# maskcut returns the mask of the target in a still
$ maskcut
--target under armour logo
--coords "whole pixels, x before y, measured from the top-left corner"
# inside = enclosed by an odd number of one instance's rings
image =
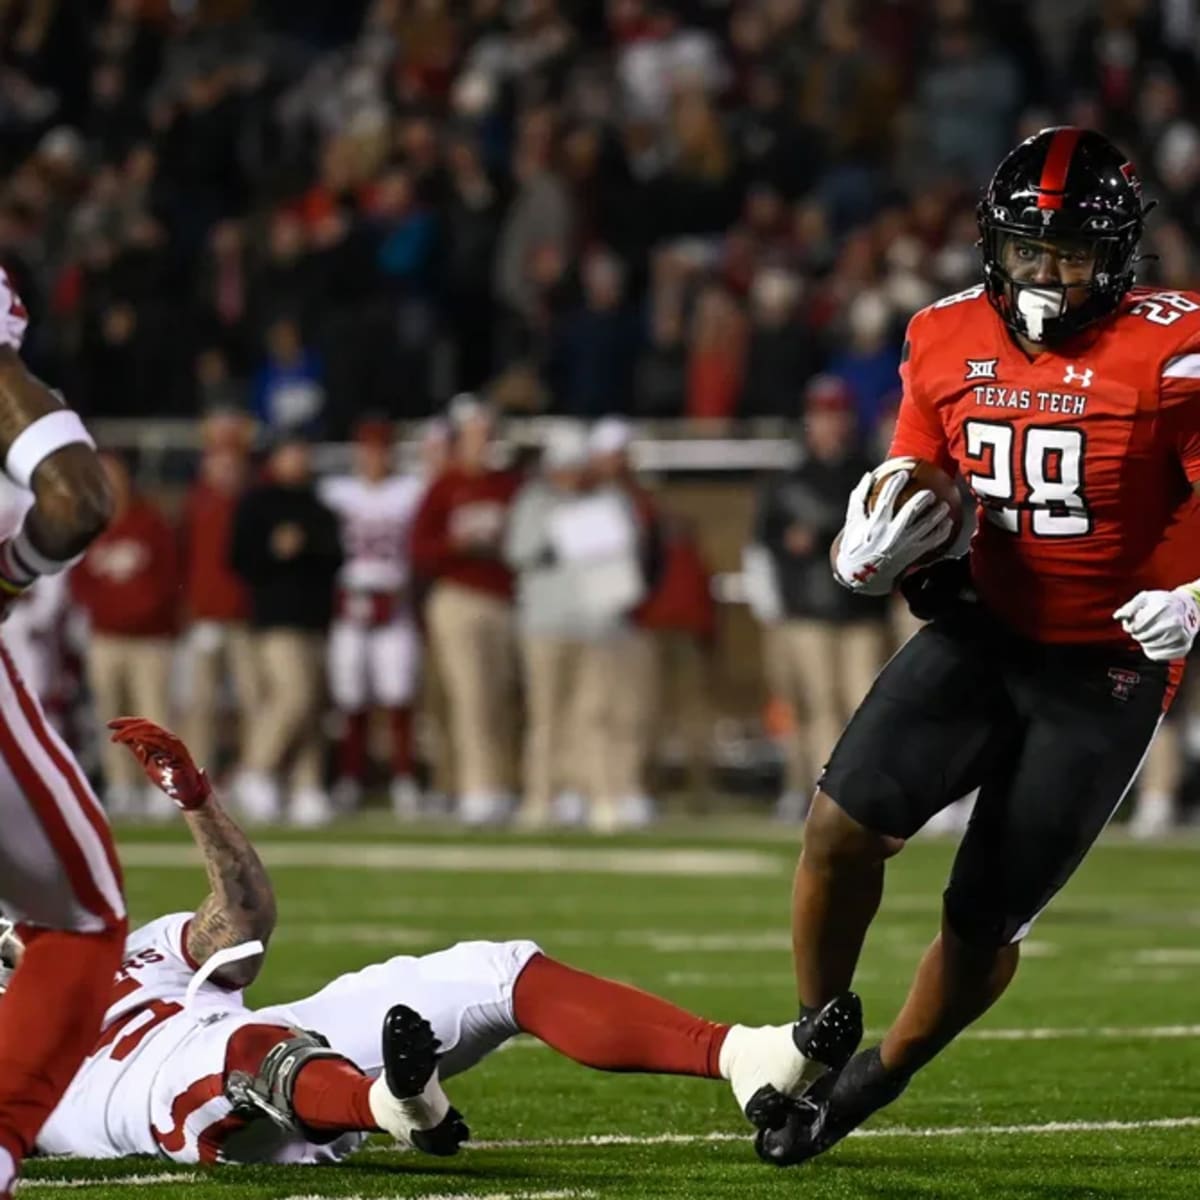
[[[1082,387],[1089,387],[1094,373],[1092,368],[1086,368],[1080,371],[1076,371],[1074,364],[1067,365],[1063,378],[1063,384],[1077,383]]]
[[[993,380],[997,379],[998,358],[983,360],[965,360],[967,371],[964,380],[984,379]]]
[[[878,574],[879,569],[877,565],[872,563],[867,563],[853,574],[852,578],[856,583],[864,584],[868,582],[874,575]]]
[[[1135,686],[1140,682],[1140,673],[1131,670],[1120,668],[1109,668],[1108,677],[1113,684],[1112,695],[1117,699],[1124,701],[1129,699]]]

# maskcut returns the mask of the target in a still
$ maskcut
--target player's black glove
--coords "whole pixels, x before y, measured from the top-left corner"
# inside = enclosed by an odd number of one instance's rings
[[[969,568],[968,555],[959,558],[942,560],[907,573],[900,581],[899,588],[913,615],[920,620],[927,621],[936,619],[958,610],[965,604],[974,604],[977,599]]]

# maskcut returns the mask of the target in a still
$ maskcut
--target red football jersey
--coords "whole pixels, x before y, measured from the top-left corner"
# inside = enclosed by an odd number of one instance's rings
[[[939,301],[912,318],[902,367],[903,397],[890,455],[917,455],[961,476],[979,503],[979,529],[970,548],[972,575],[985,604],[1019,634],[1043,642],[1128,642],[1111,614],[1141,589],[1170,588],[1196,576],[1185,572],[1193,555],[1177,531],[1197,527],[1189,520],[1191,485],[1200,479],[1200,294],[1133,289],[1115,316],[1030,360],[1015,343],[979,286]]]

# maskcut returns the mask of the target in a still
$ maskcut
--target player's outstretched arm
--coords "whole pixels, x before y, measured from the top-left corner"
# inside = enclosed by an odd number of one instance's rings
[[[14,568],[25,575],[22,584],[39,575],[53,573],[78,556],[108,523],[112,503],[106,478],[93,444],[79,417],[28,371],[14,348],[3,345],[0,349],[0,457],[6,473],[17,483],[32,490],[36,499],[20,532],[12,539],[11,550],[0,558],[0,570],[6,575]]]
[[[109,723],[115,741],[127,746],[139,761],[151,781],[178,804],[203,855],[211,890],[189,924],[186,949],[194,962],[202,964],[216,952],[254,940],[267,944],[276,924],[276,902],[269,875],[249,840],[218,800],[204,772],[197,768],[185,744],[176,736],[149,721],[138,718],[122,718]],[[229,987],[246,987],[256,978],[262,963],[261,954],[225,965],[214,973],[214,979]]]

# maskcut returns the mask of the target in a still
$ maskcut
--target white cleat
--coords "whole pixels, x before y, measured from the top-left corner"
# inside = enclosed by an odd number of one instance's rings
[[[499,826],[505,823],[509,815],[509,804],[506,798],[498,793],[477,792],[464,794],[459,801],[458,817],[462,824],[471,827]]]
[[[657,804],[650,796],[642,793],[625,797],[619,804],[619,814],[622,827],[628,829],[644,829],[654,824],[658,816]]]
[[[832,1000],[820,1012],[790,1025],[754,1027],[735,1025],[729,1030],[719,1055],[719,1071],[729,1081],[740,1110],[758,1128],[778,1128],[793,1101],[804,1096],[818,1080],[831,1071],[841,1071],[862,1038],[862,1010],[858,995],[848,992]]]

